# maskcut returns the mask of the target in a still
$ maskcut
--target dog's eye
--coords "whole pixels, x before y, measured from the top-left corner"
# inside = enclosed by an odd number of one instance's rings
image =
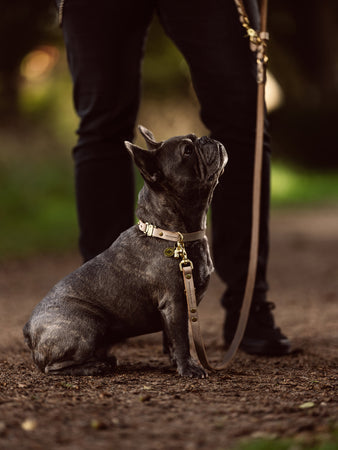
[[[191,143],[186,143],[184,147],[183,152],[184,156],[188,157],[189,156],[193,153],[194,147]]]

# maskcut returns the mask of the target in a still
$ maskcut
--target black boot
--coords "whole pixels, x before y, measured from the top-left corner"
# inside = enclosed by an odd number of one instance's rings
[[[290,353],[290,343],[286,336],[282,334],[281,330],[275,326],[273,315],[271,311],[275,306],[272,302],[262,301],[253,303],[251,307],[248,321],[245,333],[239,348],[249,354],[253,354],[271,356],[281,356]],[[226,318],[224,328],[224,337],[226,345],[230,345],[236,330],[239,318],[240,312],[235,302],[224,298],[222,302],[226,309]]]

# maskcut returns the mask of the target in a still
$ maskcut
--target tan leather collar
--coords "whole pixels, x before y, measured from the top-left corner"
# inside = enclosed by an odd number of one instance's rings
[[[141,231],[148,236],[176,242],[181,241],[186,242],[190,242],[200,240],[204,238],[207,230],[202,230],[195,232],[189,233],[185,233],[175,232],[164,230],[153,225],[147,222],[145,223],[140,220],[138,222],[138,226]]]

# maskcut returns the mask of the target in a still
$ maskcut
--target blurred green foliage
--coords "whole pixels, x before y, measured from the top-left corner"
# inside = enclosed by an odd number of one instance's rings
[[[36,135],[27,131],[19,140],[6,138],[6,150],[11,153],[11,157],[0,161],[0,222],[1,226],[0,259],[24,257],[34,254],[49,252],[63,252],[76,248],[78,234],[73,183],[73,174],[71,158],[65,152],[65,148],[49,133]],[[314,172],[307,172],[287,165],[275,163],[272,170],[272,207],[302,207],[320,205],[337,205],[338,179],[338,171],[330,173]],[[143,184],[141,177],[137,175],[137,191]],[[26,150],[26,158],[16,157],[18,148],[23,154]]]
[[[285,101],[281,108],[271,114],[271,132],[275,141],[274,151],[278,156],[290,161],[294,161],[306,167],[319,168],[327,168],[338,167],[338,129],[336,125],[338,114],[338,88],[337,65],[338,43],[338,2],[334,0],[327,0],[323,2],[312,0],[301,2],[290,0],[275,0],[269,3],[269,28],[271,36],[269,47],[270,62],[269,67],[283,88],[285,96]]]
[[[146,50],[143,65],[143,93],[145,97],[149,97],[162,99],[171,95],[180,96],[185,96],[189,95],[189,88],[191,83],[189,69],[182,55],[169,38],[165,34],[156,16],[155,17],[149,31]]]
[[[6,123],[16,119],[20,114],[20,110],[18,101],[19,97],[20,79],[20,64],[25,55],[36,46],[47,40],[50,42],[55,42],[55,33],[53,32],[55,19],[52,0],[30,0],[28,3],[21,0],[12,0],[8,2],[3,1],[1,4],[0,27],[0,119],[2,123]]]
[[[6,66],[6,58],[2,58],[0,68],[0,224],[1,230],[0,259],[24,256],[38,252],[61,251],[77,247],[77,224],[75,210],[71,148],[75,142],[78,119],[73,110],[71,81],[62,44],[61,30],[56,27],[52,3],[34,0],[30,7],[39,8],[39,14],[30,15],[27,23],[25,10],[16,1],[7,4],[0,19],[0,26],[6,20],[6,26],[0,29],[0,50],[11,55]],[[327,50],[326,63],[311,73],[312,56],[319,53],[316,46],[306,49],[306,42],[316,37],[300,34],[318,14],[318,5],[312,0],[306,10],[306,24],[299,20],[299,9],[305,9],[296,2],[277,0],[270,5],[272,39],[270,52],[272,69],[285,90],[285,102],[282,108],[273,113],[271,117],[274,150],[279,162],[274,161],[272,175],[272,205],[276,207],[328,204],[336,204],[338,199],[337,128],[335,124],[337,113],[337,81],[330,76],[330,89],[327,93],[327,74],[331,73],[332,53],[336,47],[337,29],[328,28],[331,34],[332,48]],[[142,105],[146,105],[141,115],[142,123],[151,127],[155,123],[157,133],[161,121],[160,139],[166,137],[179,126],[199,133],[201,126],[198,117],[198,105],[193,92],[188,68],[182,56],[164,33],[156,18],[150,30],[143,67],[143,92]],[[27,80],[22,73],[22,60],[26,53],[40,44],[60,49],[56,64],[51,71],[37,79]],[[331,12],[336,11],[336,4],[329,0],[321,8],[322,19],[316,28],[324,40],[323,23],[327,23]],[[22,33],[12,37],[14,29],[21,29]],[[137,176],[138,190],[143,181]],[[16,24],[12,31],[8,27],[10,22]],[[12,98],[10,111],[5,105]],[[23,32],[28,38],[22,43]]]
[[[319,170],[311,169],[305,170],[301,167],[294,165],[276,161],[272,165],[271,188],[272,207],[288,207],[297,206],[297,208],[304,207],[334,204],[338,205],[338,170]]]
[[[271,128],[274,139],[274,151],[281,158],[299,163],[306,167],[325,168],[338,167],[338,153],[336,149],[338,138],[338,128],[335,124],[338,113],[338,89],[337,66],[338,40],[338,3],[334,0],[328,0],[321,2],[310,0],[305,3],[291,0],[276,0],[269,3],[269,18],[268,22],[271,38],[269,47],[270,69],[282,86],[285,100],[282,106],[271,115]],[[31,0],[25,7],[20,0],[14,0],[3,5],[0,21],[0,119],[3,124],[11,118],[28,112],[20,100],[22,80],[20,74],[20,65],[24,55],[38,45],[58,45],[62,48],[62,32],[56,25],[56,15],[55,2],[51,0]],[[188,68],[180,53],[165,35],[156,16],[149,32],[144,68],[143,87],[144,95],[164,99],[169,95],[189,96],[191,92],[191,85]],[[66,97],[66,90],[64,96],[54,95],[54,102]],[[47,97],[43,96],[47,107]]]
[[[282,438],[275,438],[271,437],[252,439],[246,439],[234,446],[231,450],[336,450],[338,446],[338,435],[337,428],[333,427],[325,433],[309,434],[300,434],[296,437]]]
[[[271,128],[274,139],[274,151],[281,158],[299,163],[306,167],[323,168],[338,167],[338,153],[336,149],[338,141],[338,128],[335,124],[338,113],[338,89],[337,66],[338,42],[338,4],[336,0],[297,2],[290,0],[275,0],[269,4],[269,16],[268,25],[271,36],[269,47],[270,69],[282,87],[285,99],[283,105],[271,115]],[[20,108],[19,98],[22,81],[20,74],[20,64],[25,54],[38,45],[58,45],[62,48],[62,32],[56,25],[56,13],[54,0],[31,0],[25,7],[20,0],[14,0],[3,5],[0,21],[0,120],[4,123],[11,116],[26,114],[27,108]],[[181,55],[164,33],[156,16],[150,29],[144,65],[143,89],[144,95],[164,99],[169,95],[188,96],[191,91],[191,85],[188,68]]]
[[[0,202],[2,206],[0,216],[1,225],[0,260],[10,257],[23,257],[38,253],[51,252],[55,253],[76,248],[77,230],[74,202],[72,174],[61,161],[51,160],[32,165],[31,163],[26,164],[12,165],[10,170],[0,169]]]

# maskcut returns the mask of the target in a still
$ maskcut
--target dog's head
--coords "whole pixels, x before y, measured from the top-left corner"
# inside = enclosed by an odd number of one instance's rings
[[[129,142],[125,142],[126,147],[132,156],[146,183],[150,188],[156,191],[172,192],[179,198],[185,198],[190,199],[197,195],[208,196],[214,189],[228,159],[224,146],[219,142],[208,137],[197,138],[194,134],[174,137],[158,143],[151,132],[140,125],[139,130],[147,143],[147,151]]]

